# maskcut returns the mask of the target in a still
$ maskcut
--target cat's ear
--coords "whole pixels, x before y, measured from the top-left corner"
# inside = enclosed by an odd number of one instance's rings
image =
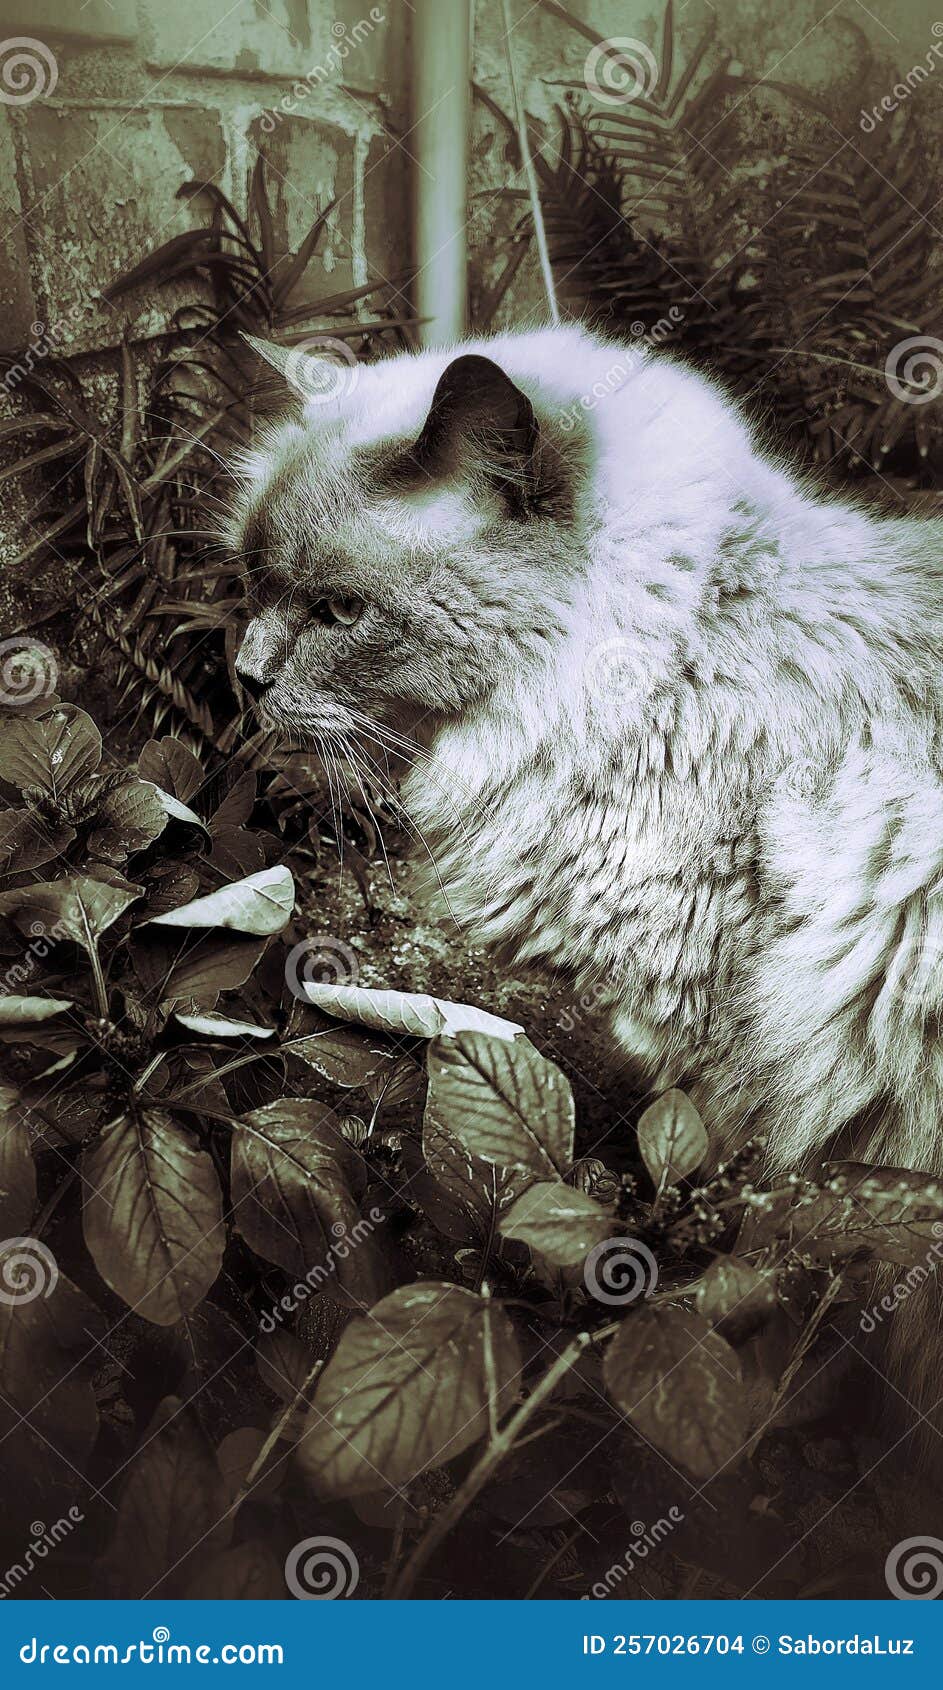
[[[480,464],[489,479],[507,489],[526,491],[535,484],[539,428],[529,399],[491,359],[468,353],[453,360],[439,379],[425,423],[408,456],[428,477],[452,474],[469,462]]]
[[[254,350],[256,354],[279,373],[295,394],[304,399],[323,396],[326,382],[330,380],[333,367],[330,360],[318,358],[304,352],[300,348],[284,346],[243,332],[240,337]]]

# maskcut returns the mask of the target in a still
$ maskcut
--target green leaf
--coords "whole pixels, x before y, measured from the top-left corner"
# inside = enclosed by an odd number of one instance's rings
[[[233,1019],[210,1010],[188,1013],[177,1010],[174,1014],[174,1019],[189,1030],[211,1037],[234,1038],[250,1038],[266,1039],[274,1037],[274,1030],[251,1022]]]
[[[524,1031],[522,1027],[473,1006],[453,1002],[426,994],[364,988],[356,986],[310,983],[301,981],[307,1000],[317,1008],[342,1020],[353,1022],[376,1030],[428,1039],[470,1031],[512,1040]]]
[[[361,1217],[352,1189],[359,1175],[360,1161],[334,1124],[333,1112],[310,1100],[283,1098],[245,1116],[233,1129],[231,1159],[233,1213],[235,1225],[254,1251],[302,1281],[312,1269],[323,1268],[312,1290],[333,1284],[368,1304],[377,1292],[377,1259],[368,1231],[363,1235],[357,1230]]]
[[[555,1266],[579,1266],[591,1249],[608,1237],[612,1229],[611,1216],[591,1197],[559,1181],[533,1183],[516,1201],[501,1222],[501,1234],[537,1251]]]
[[[104,1562],[110,1593],[128,1599],[143,1599],[149,1596],[171,1598],[189,1594],[188,1586],[206,1560],[230,1534],[230,1524],[224,1520],[226,1497],[214,1452],[200,1426],[193,1407],[170,1396],[161,1403],[138,1452],[130,1461],[113,1534]]]
[[[320,1380],[313,1409],[297,1452],[303,1471],[323,1498],[345,1497],[409,1484],[420,1473],[443,1465],[479,1441],[489,1429],[489,1401],[496,1417],[513,1407],[521,1365],[518,1345],[507,1316],[488,1299],[446,1283],[425,1282],[400,1288],[378,1303],[367,1318],[352,1321]]]
[[[422,1160],[412,1156],[410,1139],[404,1143],[404,1159],[409,1172],[408,1189],[417,1199],[424,1213],[437,1229],[456,1243],[487,1245],[497,1232],[499,1219],[527,1187],[528,1176],[522,1170],[499,1167],[469,1153],[458,1136],[442,1122],[433,1120],[427,1110],[423,1124]]]
[[[199,828],[204,834],[208,833],[207,825],[189,806],[154,782],[141,782],[148,787],[155,796],[167,818],[182,821]]]
[[[335,1084],[350,1088],[364,1086],[387,1067],[395,1054],[395,1048],[391,1043],[388,1047],[364,1031],[341,1026],[314,1010],[295,1005],[287,1036],[282,1039],[280,1048],[283,1053],[295,1057]]]
[[[182,906],[150,919],[150,925],[177,926],[196,928],[221,928],[254,935],[270,935],[281,931],[291,917],[294,901],[294,880],[288,868],[281,865],[256,873]]]
[[[638,1123],[638,1140],[640,1152],[657,1190],[668,1184],[674,1184],[696,1170],[704,1160],[708,1151],[708,1139],[699,1114],[684,1092],[674,1089],[666,1092],[644,1112]]]
[[[222,1262],[224,1239],[221,1190],[212,1160],[164,1110],[150,1109],[123,1115],[106,1126],[98,1142],[83,1154],[82,1175],[87,1194],[84,1209],[84,1229],[87,1246],[103,1279],[132,1309],[157,1325],[172,1325],[201,1301],[217,1278]]]
[[[36,884],[0,895],[0,913],[7,913],[20,930],[35,933],[37,926],[45,930],[45,936],[59,941],[68,940],[91,952],[97,940],[143,892],[143,888],[125,881],[105,868],[99,868],[95,874],[72,875],[57,881]]]
[[[52,825],[25,809],[10,809],[0,813],[0,874],[38,867],[63,853],[75,837],[75,829],[69,824]]]
[[[647,1440],[699,1479],[708,1480],[744,1452],[750,1430],[747,1400],[736,1352],[712,1328],[704,1317],[673,1308],[647,1308],[641,1305],[625,1317],[605,1356],[604,1383],[614,1403]]]
[[[94,856],[119,865],[131,854],[143,850],[164,831],[167,821],[167,811],[160,801],[155,788],[148,783],[132,780],[110,792],[100,806],[95,829],[88,838],[88,850]]]
[[[61,1013],[73,1006],[73,1000],[5,994],[0,996],[0,1027],[5,1025],[30,1024],[40,1023]]]
[[[36,1197],[36,1178],[25,1111],[17,1089],[0,1084],[0,1234],[6,1239],[26,1234],[34,1210]]]
[[[541,1056],[525,1037],[510,1041],[477,1033],[460,1033],[454,1038],[436,1038],[428,1054],[429,1088],[426,1113],[449,1126],[470,1153],[504,1168],[520,1167],[546,1180],[566,1171],[572,1160],[574,1132],[574,1106],[569,1084],[561,1071]]]
[[[739,1257],[730,1255],[715,1258],[694,1289],[696,1309],[729,1341],[739,1343],[764,1324],[776,1307],[776,1276],[774,1272],[761,1271]]]
[[[138,760],[138,772],[140,777],[185,803],[201,788],[205,779],[201,765],[192,752],[178,739],[168,736],[159,741],[152,740],[147,743]]]
[[[21,789],[36,786],[55,792],[61,792],[96,769],[101,759],[102,747],[101,737],[91,718],[84,712],[72,706],[61,706],[39,719],[6,721],[0,740],[0,778]]]

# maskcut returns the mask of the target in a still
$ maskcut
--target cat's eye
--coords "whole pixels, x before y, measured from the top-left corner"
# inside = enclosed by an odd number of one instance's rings
[[[362,601],[354,597],[334,597],[319,599],[311,610],[311,619],[326,626],[337,625],[348,627],[357,622],[365,607]]]

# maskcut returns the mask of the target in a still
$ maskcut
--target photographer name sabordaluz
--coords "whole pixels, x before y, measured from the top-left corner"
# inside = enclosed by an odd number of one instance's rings
[[[863,1637],[856,1634],[846,1638],[818,1638],[808,1635],[804,1637],[782,1635],[777,1639],[778,1651],[781,1655],[823,1655],[912,1656],[914,1652],[914,1640],[909,1638],[894,1638],[878,1636]]]

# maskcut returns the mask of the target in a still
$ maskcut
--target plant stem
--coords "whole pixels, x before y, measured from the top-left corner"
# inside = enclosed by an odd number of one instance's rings
[[[293,1397],[286,1405],[283,1412],[277,1419],[257,1456],[251,1465],[234,1499],[229,1512],[234,1515],[253,1488],[269,1456],[279,1440],[286,1425],[310,1386],[314,1382],[324,1365],[323,1359],[318,1359],[311,1368]]]
[[[531,1394],[506,1424],[490,1439],[485,1451],[447,1505],[436,1515],[424,1537],[420,1540],[396,1581],[391,1592],[392,1599],[404,1599],[410,1596],[416,1581],[428,1561],[493,1475],[500,1464],[510,1452],[523,1429],[548,1399],[559,1382],[579,1360],[593,1340],[593,1334],[582,1332],[570,1343],[540,1380]]]

